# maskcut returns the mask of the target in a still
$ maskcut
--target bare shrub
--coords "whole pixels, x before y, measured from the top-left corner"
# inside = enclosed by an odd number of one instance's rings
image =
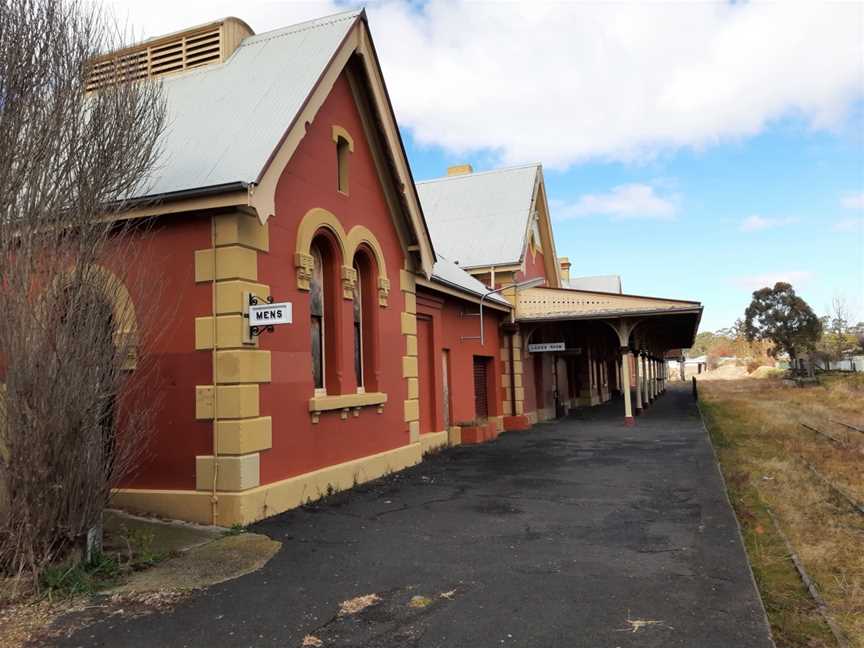
[[[140,271],[145,225],[118,221],[117,214],[127,208],[126,198],[139,192],[152,171],[165,118],[161,87],[151,82],[120,83],[89,94],[84,90],[88,63],[95,55],[119,45],[118,31],[95,7],[77,0],[0,0],[0,195],[0,378],[5,384],[5,396],[0,399],[0,478],[6,492],[6,513],[0,527],[0,572],[37,576],[50,562],[63,557],[98,521],[112,491],[137,466],[151,426],[154,403],[142,390],[147,381],[141,370],[148,329],[141,319],[149,310],[139,302],[137,310],[128,295],[156,297]]]

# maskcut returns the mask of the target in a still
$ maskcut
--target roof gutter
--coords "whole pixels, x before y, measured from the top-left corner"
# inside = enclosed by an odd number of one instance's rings
[[[433,276],[431,280],[427,280],[421,277],[417,277],[417,284],[430,289],[435,290],[435,284],[439,284],[458,292],[467,297],[472,298],[472,301],[479,303],[482,297],[482,294],[471,291],[457,284],[452,283],[437,276]],[[513,310],[513,306],[508,302],[506,303],[485,301],[485,305],[506,312]]]
[[[149,195],[124,201],[117,201],[111,204],[123,204],[135,207],[142,205],[150,205],[158,203],[170,202],[192,198],[203,197],[246,190],[251,186],[251,183],[240,181],[226,183],[204,187],[187,189],[173,192]]]
[[[252,183],[240,181],[146,196],[110,203],[106,206],[114,212],[111,216],[119,220],[157,216],[166,214],[225,207],[248,207],[250,203],[250,191]]]

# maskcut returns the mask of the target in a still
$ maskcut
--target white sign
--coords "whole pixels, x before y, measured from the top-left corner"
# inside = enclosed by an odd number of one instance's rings
[[[293,320],[292,313],[292,303],[288,302],[283,303],[261,304],[249,306],[249,323],[250,327],[262,327],[285,324],[291,324]]]
[[[565,342],[556,342],[554,343],[544,343],[528,344],[528,351],[533,353],[536,352],[546,352],[565,351]]]

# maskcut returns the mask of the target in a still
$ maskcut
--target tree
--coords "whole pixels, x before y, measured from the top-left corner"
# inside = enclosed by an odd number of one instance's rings
[[[774,345],[769,352],[772,357],[776,357],[779,353],[787,353],[793,366],[800,354],[813,350],[822,333],[822,323],[804,299],[798,296],[790,284],[778,281],[773,288],[766,287],[754,292],[751,303],[745,311],[744,330],[748,341],[768,341]]]
[[[856,352],[864,352],[864,322],[858,322],[852,329],[852,334],[857,346]]]
[[[5,516],[0,522],[0,572],[37,576],[47,564],[62,557],[97,525],[112,491],[137,465],[150,429],[153,407],[143,392],[142,361],[146,328],[140,319],[149,310],[140,303],[137,314],[127,295],[152,295],[153,284],[135,286],[143,224],[116,219],[147,180],[157,159],[166,113],[160,85],[147,81],[129,81],[134,71],[118,63],[112,83],[93,93],[86,90],[88,67],[93,57],[120,44],[118,32],[99,10],[81,0],[0,0],[0,199],[0,382],[0,490],[5,490]]]
[[[839,296],[833,298],[829,314],[824,319],[823,330],[822,349],[830,360],[841,360],[846,351],[854,349],[857,342],[856,337],[849,325],[850,312],[845,299]]]
[[[693,358],[705,355],[710,347],[715,336],[713,332],[707,331],[697,333],[693,345],[687,352],[687,357]]]

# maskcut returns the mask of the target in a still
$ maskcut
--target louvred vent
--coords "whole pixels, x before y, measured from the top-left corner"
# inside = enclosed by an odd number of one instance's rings
[[[120,82],[133,81],[148,78],[156,78],[212,64],[220,63],[227,59],[244,38],[253,34],[252,30],[243,22],[233,17],[224,20],[156,39],[95,59],[89,71],[86,88],[91,91]]]

